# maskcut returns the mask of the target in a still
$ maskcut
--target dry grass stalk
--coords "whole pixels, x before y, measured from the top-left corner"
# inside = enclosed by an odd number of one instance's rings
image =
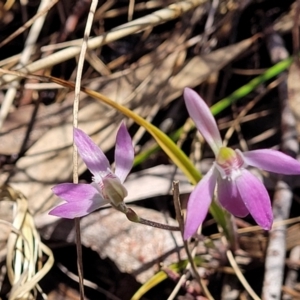
[[[0,190],[0,201],[11,201],[15,203],[14,221],[11,225],[11,232],[8,238],[7,245],[7,255],[6,260],[7,274],[12,287],[9,296],[9,300],[24,299],[36,299],[38,292],[42,293],[38,283],[50,270],[54,262],[54,258],[51,250],[46,245],[41,242],[39,233],[37,231],[32,217],[28,210],[27,199],[19,192],[8,186],[2,186]],[[44,261],[46,256],[48,260]],[[0,222],[4,223],[5,221]]]

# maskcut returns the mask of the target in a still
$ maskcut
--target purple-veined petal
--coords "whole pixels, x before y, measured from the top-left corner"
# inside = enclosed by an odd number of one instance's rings
[[[214,165],[205,176],[200,181],[192,192],[189,198],[187,208],[187,214],[184,231],[184,238],[185,240],[189,238],[196,233],[197,229],[204,220],[206,216],[213,197],[215,187],[217,178],[217,176]]]
[[[66,203],[58,206],[53,209],[48,213],[52,215],[59,217],[71,219],[78,217],[81,217],[86,215],[101,207],[102,205],[94,201],[90,201],[84,200],[86,201],[79,201]]]
[[[115,154],[115,173],[122,183],[123,183],[131,169],[133,164],[134,156],[134,149],[133,147],[131,138],[124,123],[122,122],[117,133],[116,141]]]
[[[235,179],[238,190],[245,204],[256,223],[266,230],[270,230],[272,226],[273,218],[272,209],[269,195],[265,187],[261,181],[248,171],[244,169],[241,176],[240,176]]]
[[[228,211],[235,216],[242,217],[244,217],[249,214],[249,212],[243,201],[237,188],[235,180],[228,180],[227,178],[223,179],[219,175],[217,183],[218,195],[218,199],[221,205]]]
[[[77,128],[74,128],[74,141],[78,149],[78,152],[84,162],[96,179],[96,181],[99,181],[99,173],[107,171],[110,167],[108,160],[105,155],[99,147],[94,143],[90,137],[81,130]]]
[[[95,200],[95,201],[100,203],[103,198],[99,193],[95,187],[94,187],[90,184],[79,184],[67,183],[63,183],[57,185],[52,188],[53,193],[67,202],[73,202],[89,200]]]
[[[244,159],[247,164],[270,172],[283,174],[286,175],[293,175],[300,174],[300,163],[296,160],[289,156],[279,151],[270,149],[259,149],[261,150],[256,150],[245,152],[243,152]]]
[[[215,155],[217,155],[219,149],[222,145],[222,140],[215,120],[210,110],[207,105],[204,101],[196,92],[189,88],[184,88],[184,98],[186,106],[190,116],[193,120],[196,126],[205,139],[212,149]]]

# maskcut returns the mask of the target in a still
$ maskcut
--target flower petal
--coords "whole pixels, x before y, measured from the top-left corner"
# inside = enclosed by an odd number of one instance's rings
[[[77,201],[75,202],[71,202],[60,205],[51,210],[48,214],[64,218],[71,219],[84,216],[92,212],[100,207],[101,205],[93,201]]]
[[[123,183],[131,169],[133,164],[134,156],[134,149],[133,147],[131,138],[124,123],[122,122],[119,129],[117,133],[116,141],[115,156],[115,173],[122,183]]]
[[[56,186],[52,188],[53,193],[67,202],[67,203],[58,206],[51,210],[48,214],[71,219],[77,217],[81,217],[88,214],[93,211],[108,203],[108,201],[104,199],[92,185],[88,184],[81,184],[63,183]]]
[[[94,187],[90,184],[79,184],[67,183],[63,183],[57,185],[52,188],[53,193],[67,202],[72,202],[88,200],[94,200],[99,202],[103,198],[99,193],[95,187]]]
[[[185,240],[191,237],[197,230],[197,229],[204,220],[206,216],[213,197],[215,187],[217,178],[217,174],[215,172],[215,167],[213,166],[205,176],[201,180],[197,185],[191,194],[188,201],[187,210],[187,216],[185,224],[184,233],[184,238]]]
[[[289,156],[281,152],[275,150],[269,149],[261,149],[259,150],[255,150],[247,152],[243,152],[244,160],[247,164],[267,171],[287,175],[300,174],[300,163],[296,160]]]
[[[96,177],[96,181],[99,181],[99,172],[106,172],[110,166],[108,161],[105,155],[99,147],[94,143],[90,137],[81,130],[77,128],[74,128],[74,141],[78,149],[78,152],[84,162],[93,175]]]
[[[244,217],[249,214],[249,212],[243,201],[237,188],[236,183],[234,180],[230,180],[224,179],[219,176],[218,179],[218,185],[217,183],[218,191],[218,199],[221,205],[228,211],[235,216],[242,217]]]
[[[190,116],[193,120],[196,126],[205,139],[212,149],[215,155],[217,155],[219,149],[222,145],[222,140],[215,120],[208,106],[204,101],[196,92],[189,88],[184,88],[184,98],[186,106]]]
[[[253,175],[248,171],[244,169],[241,176],[240,176],[235,179],[238,190],[245,204],[256,223],[266,230],[270,230],[272,226],[273,218],[272,209],[270,199],[267,191],[261,181]]]

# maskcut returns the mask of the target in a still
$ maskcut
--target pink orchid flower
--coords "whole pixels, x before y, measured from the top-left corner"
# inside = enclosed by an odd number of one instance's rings
[[[289,175],[296,174],[300,174],[300,163],[296,160],[278,151],[269,149],[265,149],[243,152],[222,146],[222,140],[215,120],[204,100],[194,91],[185,87],[184,94],[184,98],[187,109],[197,128],[203,136],[212,149],[215,155],[215,160],[212,167],[197,185],[189,197],[184,234],[185,239],[190,238],[204,220],[206,216],[213,197],[217,185],[217,197],[220,204],[227,210],[234,215],[240,217],[244,217],[250,213],[259,226],[268,231],[272,226],[273,218],[271,203],[268,193],[262,182],[249,172],[246,168],[248,165],[271,172]]]
[[[78,152],[88,168],[93,175],[93,182],[90,184],[81,184],[65,183],[59,184],[52,188],[54,194],[67,202],[56,207],[49,212],[50,215],[71,219],[84,216],[94,211],[104,205],[109,203],[119,210],[123,211],[123,200],[127,195],[127,191],[123,185],[123,183],[131,169],[133,164],[134,155],[134,151],[131,138],[123,122],[119,128],[116,139],[115,156],[115,172],[112,172],[108,160],[100,148],[93,142],[89,136],[79,129],[74,128],[74,141],[78,149]]]

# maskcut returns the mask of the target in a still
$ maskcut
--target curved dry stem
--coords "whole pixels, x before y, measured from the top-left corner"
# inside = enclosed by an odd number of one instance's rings
[[[194,259],[196,253],[197,247],[193,247],[195,248],[191,252],[187,241],[184,241],[184,245],[188,258],[189,262],[187,266],[186,267],[187,270],[191,269],[193,271],[194,275],[202,289],[204,294],[209,300],[213,300],[214,299],[207,287],[205,283],[201,277],[198,272],[195,264]],[[173,199],[175,208],[176,218],[178,221],[182,237],[183,239],[184,225],[184,221],[181,208],[179,196],[180,194],[179,187],[179,183],[178,181],[174,181],[172,185],[173,193]],[[183,276],[179,281],[172,294],[170,295],[169,299],[173,299],[171,298],[174,297],[175,292],[179,287],[179,282],[183,281]]]
[[[36,293],[41,290],[38,283],[50,270],[54,262],[54,258],[51,250],[41,242],[39,234],[36,229],[34,223],[33,218],[28,211],[27,200],[21,193],[16,191],[7,185],[0,188],[0,201],[13,201],[16,205],[15,209],[16,211],[14,220],[12,224],[2,220],[0,222],[3,224],[8,224],[12,229],[7,242],[7,253],[6,262],[8,277],[12,287],[9,297],[9,300],[24,298],[25,299],[34,299]],[[44,261],[45,256],[47,256],[47,260]]]
[[[75,87],[75,95],[73,107],[73,127],[76,128],[78,127],[78,115],[80,96],[82,73],[84,64],[87,47],[88,38],[89,38],[93,22],[94,16],[98,2],[97,0],[93,0],[90,9],[84,33],[84,35],[79,57],[77,73]],[[83,273],[82,252],[81,240],[80,223],[80,218],[75,218],[76,243],[77,255],[77,266],[79,277],[79,284],[80,296],[81,300],[85,299],[84,298],[84,283],[83,285],[84,277]],[[78,154],[77,147],[73,144],[73,181],[75,184],[78,183]]]
[[[232,251],[228,250],[227,249],[226,254],[231,266],[235,272],[236,275],[241,283],[245,289],[254,300],[261,300],[261,299],[254,291],[245,278],[240,269],[233,255]]]
[[[43,0],[40,4],[38,11],[39,16],[35,22],[32,26],[27,37],[24,48],[21,55],[18,63],[17,68],[21,68],[28,63],[31,56],[32,52],[34,52],[35,45],[42,28],[46,17],[45,13],[40,15],[40,12],[44,12],[44,11],[48,6],[48,0]],[[16,81],[11,83],[6,93],[1,106],[0,113],[0,128],[1,128],[10,110],[12,104],[16,96],[18,87],[20,82]]]

